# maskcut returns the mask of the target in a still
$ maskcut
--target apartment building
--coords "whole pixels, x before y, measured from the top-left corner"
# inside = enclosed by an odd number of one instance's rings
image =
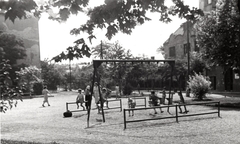
[[[221,67],[217,66],[213,66],[209,71],[206,71],[206,75],[209,76],[212,83],[212,90],[221,91],[240,91],[240,78],[238,74],[234,72],[231,68],[225,69]],[[173,33],[170,36],[164,43],[163,46],[164,47],[165,59],[170,59],[168,58],[175,59],[187,59],[187,24],[186,22],[182,24],[181,24],[179,28]],[[198,52],[202,48],[198,48],[196,44],[196,35],[197,31],[194,28],[193,24],[189,22],[188,27],[189,25],[189,35],[190,51],[194,51]],[[199,0],[199,8],[201,8],[204,12],[205,13],[209,13],[210,11],[215,9],[216,7],[217,0]]]

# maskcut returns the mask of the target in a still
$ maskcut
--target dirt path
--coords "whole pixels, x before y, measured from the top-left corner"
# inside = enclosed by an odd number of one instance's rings
[[[236,110],[222,110],[221,113],[222,118],[218,118],[217,114],[202,116],[182,118],[179,119],[179,123],[176,123],[175,119],[170,119],[132,123],[128,124],[126,130],[123,130],[123,112],[120,112],[118,109],[105,111],[106,123],[101,123],[102,115],[97,114],[97,110],[91,110],[90,128],[86,128],[87,124],[86,122],[87,118],[86,112],[74,113],[72,118],[63,118],[63,113],[65,110],[65,103],[70,101],[74,102],[76,97],[76,93],[65,93],[56,94],[52,97],[49,98],[51,106],[49,107],[41,107],[42,102],[42,98],[25,99],[24,102],[18,104],[18,107],[11,110],[4,114],[1,113],[1,138],[4,139],[18,140],[40,142],[46,143],[50,142],[67,143],[92,143],[90,144],[101,143],[137,143],[141,144],[150,143],[212,143],[228,143],[235,144],[239,143],[240,128],[240,111]],[[149,118],[154,117],[148,114],[153,112],[149,110],[144,110],[142,111],[136,111],[134,117],[127,117],[128,119]],[[188,107],[190,112],[209,111],[215,110],[216,108],[199,106]],[[123,107],[126,108],[127,100],[123,98]],[[165,113],[156,115],[156,117],[165,116],[169,114]],[[68,108],[75,109],[75,104]],[[111,105],[116,105],[119,103],[111,103]]]

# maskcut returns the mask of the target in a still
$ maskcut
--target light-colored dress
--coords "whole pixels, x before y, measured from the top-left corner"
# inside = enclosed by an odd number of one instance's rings
[[[100,99],[99,91],[98,86],[94,86],[93,91],[95,99],[95,103],[98,103]]]
[[[43,89],[42,93],[44,96],[44,102],[48,102],[48,95],[49,91],[47,89]]]
[[[116,92],[116,96],[119,96],[119,86],[116,86],[115,88]]]

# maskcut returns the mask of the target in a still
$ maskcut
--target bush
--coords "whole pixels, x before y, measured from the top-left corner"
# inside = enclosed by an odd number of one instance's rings
[[[43,94],[42,93],[43,87],[42,83],[34,83],[33,88],[34,94],[39,95]]]
[[[132,93],[133,89],[133,88],[129,83],[125,85],[123,89],[123,94],[126,95],[130,95]]]
[[[204,76],[200,74],[195,73],[194,76],[191,76],[188,82],[188,86],[190,89],[194,97],[200,100],[204,100],[203,99],[207,93],[209,93],[211,88],[210,87],[211,83],[208,78],[209,77]]]

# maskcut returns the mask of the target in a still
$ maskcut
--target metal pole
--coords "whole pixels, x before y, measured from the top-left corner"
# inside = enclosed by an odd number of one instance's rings
[[[92,101],[93,88],[93,84],[94,86],[96,72],[96,68],[93,62],[94,68],[93,77],[91,89],[91,99]],[[86,110],[88,111],[87,123],[87,127],[89,127],[90,111],[91,109],[91,100],[88,104],[90,104],[88,107],[90,108]]]
[[[68,103],[66,103],[66,111],[68,111]]]
[[[187,80],[189,80],[190,72],[190,50],[189,37],[189,22],[187,18],[187,54],[188,68],[188,76]]]
[[[218,117],[220,117],[220,100],[218,103]]]
[[[170,105],[171,97],[171,93],[172,83],[173,75],[172,77],[173,73],[173,64],[171,64],[169,63],[171,67],[171,76],[170,85],[169,94],[169,98],[168,105]],[[169,113],[169,108],[168,106],[167,112]]]
[[[100,99],[101,108],[102,112],[103,122],[105,122],[105,118],[103,106],[105,106],[103,104],[103,100],[102,95],[100,89],[100,77],[97,71],[96,73],[97,77],[98,87]]]
[[[144,100],[145,100],[145,107],[147,107],[146,102],[146,96]]]
[[[100,58],[103,59],[103,52],[102,45],[102,41],[101,39],[101,44],[100,48],[101,52],[100,53]]]
[[[124,118],[124,131],[126,128],[126,118],[125,109],[123,110]]]
[[[70,74],[70,86],[69,90],[71,91],[71,60],[69,60],[69,64]]]
[[[176,115],[176,121],[178,124],[178,111],[177,106],[179,105],[175,105]]]
[[[122,100],[120,98],[120,111],[122,111]]]

